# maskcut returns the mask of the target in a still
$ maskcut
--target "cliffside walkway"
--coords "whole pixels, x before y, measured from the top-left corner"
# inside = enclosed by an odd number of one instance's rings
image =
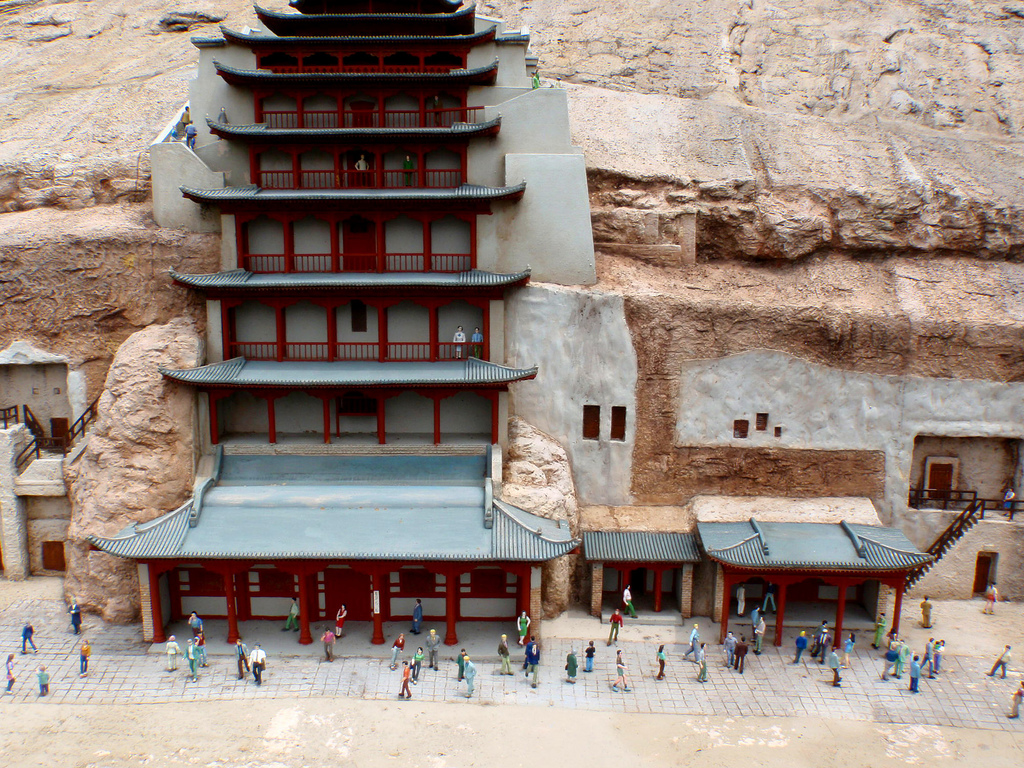
[[[685,650],[680,626],[659,637],[642,635],[649,630],[627,622],[620,644],[628,665],[633,689],[629,694],[612,691],[615,649],[605,646],[606,631],[594,620],[580,616],[546,622],[540,687],[533,689],[520,670],[523,654],[513,647],[514,676],[499,676],[493,650],[477,658],[477,689],[473,699],[465,699],[466,684],[456,682],[455,648],[443,646],[440,671],[424,669],[412,695],[418,700],[475,706],[479,704],[541,706],[611,712],[725,716],[806,717],[879,723],[966,727],[1015,732],[1024,731],[1024,723],[1006,718],[1010,697],[1022,674],[1019,661],[1005,680],[986,677],[992,663],[988,642],[977,642],[972,635],[992,635],[991,644],[1019,635],[1024,619],[1024,606],[1001,604],[994,623],[984,626],[978,602],[937,604],[935,614],[944,624],[948,650],[937,680],[922,679],[920,695],[908,692],[908,677],[881,682],[881,656],[870,648],[870,634],[861,631],[850,669],[843,671],[843,688],[832,688],[829,669],[807,658],[794,666],[789,644],[777,649],[766,645],[762,656],[749,655],[745,675],[723,667],[721,646],[709,644],[709,683],[696,682],[696,665],[681,659]],[[280,657],[271,650],[264,686],[237,680],[235,667],[222,642],[211,640],[210,667],[202,669],[198,683],[186,683],[184,663],[173,673],[165,671],[164,657],[141,641],[139,625],[113,626],[87,615],[83,626],[94,648],[88,677],[78,677],[78,638],[70,634],[63,603],[58,599],[22,598],[5,605],[0,618],[0,652],[15,653],[17,683],[12,694],[0,696],[0,707],[31,706],[40,700],[34,672],[43,663],[52,675],[50,704],[150,704],[175,702],[337,697],[384,700],[397,699],[401,672],[389,670],[390,646],[371,646],[363,640],[343,640],[336,648],[341,656],[332,663],[324,662],[320,643],[302,648],[300,656]],[[583,673],[581,640],[557,635],[591,633],[598,650],[593,674]],[[40,653],[20,655],[22,621],[32,620]],[[577,684],[565,684],[563,666],[570,646],[582,657]],[[666,681],[654,681],[656,643],[666,641],[669,654]],[[911,631],[910,642],[917,649],[919,634],[942,634],[943,629]],[[407,636],[406,660],[424,636]],[[902,618],[910,627],[918,617],[908,610]],[[488,645],[493,645],[502,629],[496,624]],[[959,619],[942,619],[956,606]],[[961,624],[975,625],[965,634]],[[290,633],[278,633],[286,644]],[[361,655],[344,656],[349,649]]]

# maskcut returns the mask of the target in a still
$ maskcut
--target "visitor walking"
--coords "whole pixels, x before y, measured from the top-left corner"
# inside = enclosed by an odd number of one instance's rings
[[[759,619],[759,621],[754,630],[755,634],[755,644],[754,655],[761,655],[763,639],[766,632],[766,624],[763,615]]]
[[[185,654],[189,668],[190,674],[189,678],[191,682],[197,682],[198,676],[199,653],[196,644],[195,638],[189,640],[185,650]]]
[[[773,583],[767,583],[765,594],[761,609],[762,613],[766,612],[768,604],[771,603],[772,611],[777,613],[777,609],[775,601],[776,585]]]
[[[723,650],[725,658],[725,665],[730,668],[733,665],[735,657],[735,650],[738,640],[730,630],[727,635],[723,643]]]
[[[617,641],[618,634],[620,629],[623,625],[623,618],[621,613],[618,608],[615,608],[612,613],[609,620],[610,626],[610,630],[607,645],[612,645],[612,643]]]
[[[883,670],[881,678],[883,681],[888,680],[889,673],[895,670],[895,666],[898,660],[898,650],[894,647],[890,647],[885,653],[883,661]]]
[[[457,666],[458,672],[457,677],[457,681],[460,682],[464,679],[465,673],[465,661],[467,654],[465,648],[462,648],[457,656]]]
[[[321,637],[321,641],[323,644],[324,653],[326,662],[333,662],[334,658],[334,651],[336,636],[329,627],[325,627],[324,633]]]
[[[200,632],[196,639],[196,648],[198,655],[199,663],[201,667],[208,667],[205,632]]]
[[[933,677],[932,673],[934,644],[934,638],[929,638],[924,649],[924,655],[921,664],[923,670],[927,670],[929,678]]]
[[[900,639],[898,649],[898,656],[895,671],[895,676],[897,679],[901,679],[902,675],[911,656],[912,652],[908,644]]]
[[[465,679],[467,683],[467,690],[466,697],[471,698],[473,694],[475,686],[475,680],[477,673],[476,667],[469,656],[465,656]]]
[[[1006,645],[1004,650],[998,658],[992,668],[988,676],[993,677],[995,676],[996,671],[1001,669],[1001,680],[1006,678],[1007,667],[1011,660],[1011,645]]]
[[[79,649],[80,663],[80,671],[79,676],[84,678],[88,672],[89,662],[91,655],[91,645],[87,639],[84,639],[81,644]]]
[[[418,647],[414,655],[411,675],[413,684],[418,684],[418,678],[421,671],[423,660],[425,656],[423,647]]]
[[[690,647],[684,655],[683,657],[684,661],[688,656],[693,655],[692,662],[697,663],[697,655],[699,648],[700,638],[699,629],[699,625],[695,623],[689,637]]]
[[[623,592],[623,602],[625,609],[630,615],[633,618],[637,618],[637,614],[633,605],[631,591],[629,585],[627,584]]]
[[[885,613],[881,613],[876,620],[874,628],[874,636],[872,644],[872,648],[877,650],[881,646],[884,637],[886,624]]]
[[[911,693],[919,693],[919,681],[921,674],[920,656],[915,654],[910,664],[909,671],[910,682],[909,685],[909,689]]]
[[[498,646],[498,653],[501,663],[501,675],[512,675],[511,660],[510,653],[507,641],[507,635],[502,634]]]
[[[14,661],[15,655],[11,652],[8,656],[5,667],[6,667],[6,680],[7,684],[5,693],[11,693],[15,682],[14,667]]]
[[[39,653],[33,639],[34,633],[34,628],[30,622],[26,622],[23,627],[21,636],[22,638],[22,655],[27,655],[27,645],[31,646],[34,653]]]
[[[742,617],[745,613],[746,593],[745,584],[741,583],[737,588],[736,594],[737,606],[737,616]]]
[[[665,676],[665,670],[666,656],[664,643],[658,647],[656,656],[659,667],[658,673],[655,679],[658,680],[664,680]]]
[[[82,618],[81,617],[81,610],[76,598],[72,598],[71,604],[68,609],[68,613],[70,614],[70,618],[73,634],[77,635],[80,634]]]
[[[421,599],[417,599],[413,609],[412,618],[412,625],[411,630],[412,634],[417,635],[421,633],[421,629],[420,629],[423,619],[423,608]]]
[[[699,673],[698,671],[697,681],[703,683],[707,682],[708,678],[708,671],[706,654],[707,652],[706,643],[701,643],[699,654],[700,661],[699,662]]]
[[[996,583],[989,584],[985,593],[985,606],[983,610],[983,614],[994,614],[994,609],[995,605],[998,600],[998,592]]]
[[[49,695],[49,688],[50,676],[43,664],[38,669],[37,676],[39,687],[39,693],[40,697]]]
[[[390,670],[396,670],[398,663],[399,655],[403,652],[405,643],[404,633],[400,633],[396,639],[392,647],[392,653],[390,663]]]
[[[840,666],[840,662],[838,654],[833,647],[828,656],[828,664],[833,672],[833,676],[832,687],[841,687]]]
[[[736,647],[734,665],[734,669],[743,674],[745,666],[745,656],[747,655],[749,648],[745,636],[741,635]]]
[[[856,641],[854,633],[850,633],[844,644],[844,651],[842,665],[843,668],[849,668],[850,662],[850,656],[854,649]]]
[[[399,693],[398,698],[403,699],[411,699],[411,691],[409,685],[410,684],[411,672],[409,664],[406,660],[402,662],[403,667],[402,672],[400,693]]]
[[[288,615],[287,616],[285,624],[281,631],[287,631],[290,629],[293,631],[299,631],[299,622],[300,610],[297,597],[292,597]]]
[[[165,653],[167,657],[167,671],[176,671],[178,668],[178,658],[181,653],[181,649],[174,635],[170,635],[165,646]]]
[[[584,653],[585,657],[585,666],[584,671],[588,673],[593,672],[593,665],[596,649],[594,641],[590,641]]]
[[[530,640],[526,647],[527,677],[532,673],[532,677],[531,688],[538,688],[539,680],[540,650],[535,638],[531,636]]]
[[[627,673],[627,666],[623,658],[621,649],[618,649],[616,657],[616,678],[612,686],[612,690],[618,692],[620,684],[623,690],[627,692],[632,691],[628,684]]]
[[[571,648],[566,658],[565,670],[567,673],[567,682],[570,684],[575,684],[578,671],[578,659],[573,648]]]
[[[933,674],[930,676],[933,677],[940,672],[941,661],[945,645],[944,640],[937,641],[933,650]]]
[[[428,637],[425,643],[428,656],[428,666],[433,670],[438,670],[438,653],[441,640],[434,628],[429,631]]]
[[[525,610],[521,614],[517,621],[517,630],[519,639],[518,644],[525,647],[526,639],[531,621]]]
[[[266,669],[267,657],[260,644],[256,643],[252,652],[249,660],[255,684],[261,687],[263,675]]]
[[[192,611],[187,622],[192,632],[193,638],[197,637],[199,633],[203,630],[203,623],[201,619],[194,610]]]
[[[1014,719],[1019,717],[1021,703],[1024,698],[1024,679],[1022,679],[1019,686],[1012,696],[1011,703],[1011,710],[1008,716],[1009,718]]]
[[[240,638],[236,640],[236,645],[235,649],[238,675],[239,680],[244,679],[249,671],[249,657],[250,651]]]
[[[805,631],[801,631],[800,635],[795,639],[796,655],[793,664],[799,663],[802,653],[808,648],[808,640]]]

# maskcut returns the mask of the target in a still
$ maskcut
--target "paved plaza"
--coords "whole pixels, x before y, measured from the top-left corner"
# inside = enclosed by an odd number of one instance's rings
[[[417,701],[450,702],[467,706],[492,705],[546,706],[608,712],[727,716],[808,717],[882,723],[982,728],[1015,732],[1024,730],[1023,723],[1006,718],[1010,697],[1022,674],[1016,663],[1005,681],[987,677],[992,659],[953,652],[944,656],[942,673],[936,680],[922,679],[919,695],[909,693],[908,678],[880,680],[881,660],[863,632],[840,689],[831,687],[831,671],[809,658],[794,666],[789,643],[781,648],[767,646],[762,656],[749,655],[745,675],[724,667],[720,645],[709,645],[709,683],[696,682],[696,665],[681,659],[686,647],[678,642],[668,644],[667,680],[654,681],[656,641],[623,640],[620,644],[631,673],[632,692],[612,692],[615,649],[605,646],[603,627],[592,620],[598,650],[594,673],[583,673],[581,640],[547,636],[542,645],[541,683],[535,690],[521,672],[501,677],[494,648],[501,628],[477,623],[464,642],[478,667],[477,689],[473,699],[465,699],[466,685],[456,681],[455,648],[443,645],[440,671],[424,669],[412,695]],[[390,646],[372,646],[358,638],[359,627],[336,648],[340,656],[332,663],[323,662],[320,643],[298,647],[293,633],[281,633],[271,624],[267,628],[277,639],[263,644],[270,652],[264,686],[238,680],[229,645],[211,638],[210,664],[195,683],[187,682],[184,663],[177,672],[166,672],[164,654],[142,641],[139,625],[111,626],[89,615],[84,628],[94,647],[89,675],[78,677],[78,638],[68,632],[64,605],[59,599],[31,597],[9,603],[0,622],[0,646],[4,654],[15,652],[17,682],[12,694],[0,697],[0,707],[31,705],[39,700],[34,670],[43,663],[52,675],[49,704],[121,704],[324,697],[380,700],[397,699],[401,672],[389,670]],[[20,655],[21,616],[33,619],[39,652]],[[576,685],[565,683],[563,667],[569,647],[575,647],[582,666]],[[406,660],[425,636],[407,638]],[[521,670],[522,652],[513,646],[514,669]],[[627,623],[626,634],[638,635],[641,628]],[[274,650],[289,646],[291,656]]]

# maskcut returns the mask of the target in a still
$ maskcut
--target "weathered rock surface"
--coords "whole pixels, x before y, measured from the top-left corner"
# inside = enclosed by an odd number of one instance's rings
[[[134,562],[89,550],[86,535],[113,535],[131,523],[148,521],[180,505],[190,496],[193,479],[193,392],[163,379],[157,367],[193,367],[201,361],[201,341],[193,325],[185,319],[148,327],[130,336],[117,351],[98,405],[98,414],[83,452],[65,471],[73,511],[66,549],[68,557],[65,591],[68,596],[76,596],[86,610],[101,613],[107,621],[130,621],[138,618],[138,579]]]
[[[502,499],[546,518],[567,521],[574,535],[580,534],[579,513],[573,479],[567,455],[563,447],[556,441],[519,418],[512,418],[509,423],[509,438],[503,482]],[[543,608],[545,617],[556,616],[567,608],[571,600],[578,598],[571,593],[573,585],[572,575],[577,556],[567,555],[544,564]]]
[[[217,271],[219,263],[219,237],[157,228],[143,205],[113,205],[75,212],[44,209],[0,215],[0,349],[18,341],[27,341],[39,349],[65,357],[71,369],[83,372],[90,401],[100,390],[115,350],[131,334],[147,326],[187,316],[202,329],[206,321],[202,302],[195,294],[173,285],[167,271],[200,272]]]

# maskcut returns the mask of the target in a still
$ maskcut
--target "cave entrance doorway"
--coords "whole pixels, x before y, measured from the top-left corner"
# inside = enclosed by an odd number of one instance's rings
[[[978,594],[983,594],[986,590],[989,584],[995,581],[996,563],[998,557],[997,553],[987,552],[979,552],[976,561],[973,589],[973,593]]]

